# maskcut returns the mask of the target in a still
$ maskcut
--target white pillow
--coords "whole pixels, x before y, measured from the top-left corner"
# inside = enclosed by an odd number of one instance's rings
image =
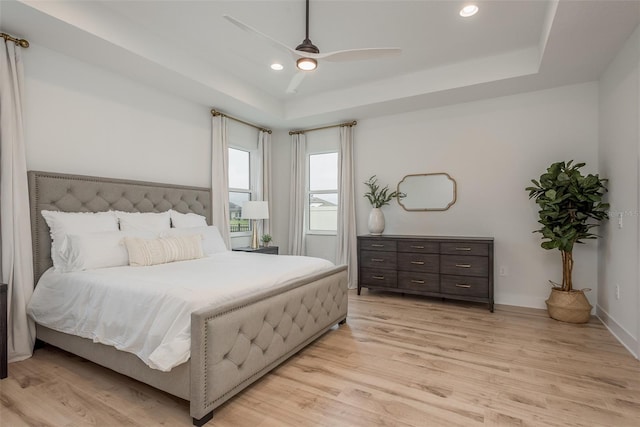
[[[218,229],[216,226],[206,226],[205,227],[173,228],[160,233],[161,237],[193,235],[199,235],[202,239],[202,247],[204,255],[211,255],[216,253],[229,251],[225,243],[222,238]]]
[[[66,236],[66,250],[61,256],[65,262],[62,272],[78,271],[106,267],[124,266],[129,264],[127,251],[123,241],[126,234],[120,231],[112,231],[108,232],[90,233]]]
[[[203,257],[201,238],[197,235],[189,235],[191,236],[170,237],[154,239],[146,239],[131,237],[125,237],[124,240],[129,256],[129,264],[132,266],[148,266],[178,261],[197,259]]]
[[[40,212],[50,228],[50,233],[52,241],[51,250],[51,257],[53,261],[54,267],[57,271],[64,271],[64,261],[61,256],[65,249],[65,236],[72,234],[79,234],[91,232],[118,231],[118,220],[113,211],[94,213],[84,213],[52,211],[44,210]]]
[[[171,223],[172,227],[176,228],[195,227],[207,227],[206,217],[193,213],[189,213],[185,214],[174,210],[170,210]]]
[[[154,232],[156,235],[162,231],[170,228],[170,215],[169,211],[158,213],[150,213],[152,212],[142,213],[138,212],[134,213],[118,211],[114,211],[119,221],[121,231],[128,232]]]
[[[64,261],[64,265],[61,270],[65,272],[88,270],[92,269],[125,266],[129,265],[129,256],[124,241],[124,237],[142,237],[151,238],[155,237],[154,233],[137,233],[117,231],[109,231],[105,232],[89,233],[66,236],[65,249],[61,257]]]

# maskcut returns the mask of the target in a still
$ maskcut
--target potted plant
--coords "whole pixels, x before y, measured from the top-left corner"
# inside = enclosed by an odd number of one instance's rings
[[[378,181],[375,174],[363,183],[370,189],[364,195],[372,206],[372,209],[369,216],[368,227],[370,234],[375,235],[381,235],[385,227],[385,222],[384,215],[380,208],[385,205],[388,205],[391,200],[396,197],[400,198],[405,197],[405,194],[397,191],[390,192],[388,186],[381,187],[378,183]]]
[[[586,239],[594,239],[599,237],[590,231],[608,216],[609,204],[602,201],[603,196],[607,191],[606,184],[607,180],[591,174],[583,176],[580,170],[586,163],[575,163],[571,162],[557,162],[552,164],[539,180],[532,180],[533,186],[526,188],[530,199],[534,199],[539,206],[539,222],[543,226],[534,232],[541,233],[544,240],[541,245],[545,250],[557,249],[561,252],[563,272],[561,285],[550,281],[552,285],[551,295],[546,302],[550,317],[558,320],[575,323],[586,323],[589,319],[592,307],[584,294],[584,290],[574,290],[572,280],[573,258],[572,254],[575,243],[582,243]]]
[[[263,244],[264,247],[268,247],[269,246],[272,239],[271,235],[267,234],[265,234],[261,236],[261,240]]]

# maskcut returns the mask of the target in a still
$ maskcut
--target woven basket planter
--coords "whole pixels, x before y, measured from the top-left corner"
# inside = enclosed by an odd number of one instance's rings
[[[586,297],[583,290],[563,291],[552,289],[549,299],[546,302],[549,316],[554,319],[565,322],[574,323],[588,323],[592,307]]]

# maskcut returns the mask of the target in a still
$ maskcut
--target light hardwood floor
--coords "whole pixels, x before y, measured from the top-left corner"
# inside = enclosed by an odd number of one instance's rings
[[[586,325],[565,324],[549,319],[545,311],[501,306],[492,314],[483,306],[415,297],[366,292],[360,296],[350,293],[348,324],[329,332],[271,373],[217,410],[209,426],[479,426],[640,426],[640,362],[632,357],[595,318]],[[190,426],[187,403],[47,345],[37,351],[32,359],[9,365],[9,378],[0,382],[0,426]]]

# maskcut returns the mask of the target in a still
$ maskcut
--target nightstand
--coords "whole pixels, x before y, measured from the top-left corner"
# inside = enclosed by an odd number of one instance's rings
[[[242,247],[234,248],[231,250],[235,251],[250,252],[256,253],[271,254],[278,255],[279,251],[279,250],[278,246],[272,246],[264,247],[265,246],[254,249],[250,247]]]
[[[7,349],[7,332],[8,334],[7,325],[8,320],[7,317],[7,284],[0,284],[0,379],[6,378],[8,374],[8,369],[7,364],[8,360]]]

